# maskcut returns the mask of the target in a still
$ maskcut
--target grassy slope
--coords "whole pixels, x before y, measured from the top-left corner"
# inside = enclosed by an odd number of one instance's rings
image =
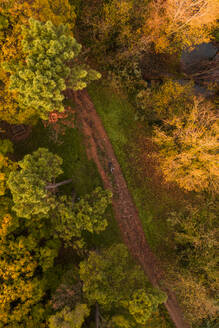
[[[158,204],[152,193],[147,179],[139,180],[139,175],[135,168],[131,163],[131,157],[136,155],[130,152],[130,145],[133,153],[133,151],[137,145],[135,142],[136,129],[138,129],[136,121],[134,119],[134,112],[132,107],[127,100],[120,97],[114,93],[109,89],[105,88],[99,84],[91,87],[88,90],[96,109],[100,116],[113,146],[116,155],[122,169],[130,191],[136,203],[147,239],[151,247],[155,249],[159,245],[161,240],[165,238],[166,230],[166,226],[161,216],[165,205],[165,202]]]

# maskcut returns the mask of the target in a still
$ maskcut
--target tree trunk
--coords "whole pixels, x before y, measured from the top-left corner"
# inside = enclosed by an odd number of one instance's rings
[[[68,183],[72,182],[72,177],[71,179],[63,180],[65,181],[54,184],[50,184],[46,186],[46,188],[47,190],[52,189],[53,189],[62,185],[68,184]]]
[[[96,328],[99,328],[99,322],[100,324],[99,317],[99,307],[97,301],[96,303],[96,312],[95,316]]]
[[[72,205],[74,205],[76,196],[76,194],[73,188],[72,191]]]

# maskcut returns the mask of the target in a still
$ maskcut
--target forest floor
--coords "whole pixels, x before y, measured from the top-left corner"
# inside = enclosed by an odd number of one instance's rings
[[[88,95],[87,91],[82,91],[74,93],[69,90],[68,97],[73,99],[77,106],[76,112],[84,134],[87,154],[88,158],[93,160],[96,164],[105,188],[113,192],[113,205],[115,216],[121,232],[124,241],[134,258],[139,262],[154,287],[160,286],[166,292],[168,299],[165,305],[174,323],[177,328],[187,328],[190,326],[184,321],[182,313],[178,305],[174,294],[164,283],[165,274],[161,267],[161,265],[151,250],[146,240],[144,231],[139,216],[138,211],[130,194],[119,164],[116,158],[113,148],[99,116],[96,112],[95,108]]]

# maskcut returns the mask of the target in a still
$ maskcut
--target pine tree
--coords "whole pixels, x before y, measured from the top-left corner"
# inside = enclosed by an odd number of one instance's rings
[[[61,168],[62,160],[60,157],[50,152],[45,148],[40,148],[32,154],[26,155],[22,160],[17,163],[19,169],[10,173],[7,184],[12,194],[14,203],[13,209],[19,217],[30,218],[38,216],[45,217],[53,217],[54,228],[57,234],[68,246],[83,247],[85,242],[82,236],[84,231],[92,233],[98,233],[106,229],[107,221],[104,217],[104,214],[111,201],[112,194],[108,191],[103,190],[99,187],[89,194],[86,195],[77,202],[70,196],[64,195],[56,195],[57,187],[72,181],[72,178],[61,182],[55,183],[55,179],[63,172]]]
[[[25,63],[20,63],[14,66],[5,64],[4,68],[12,73],[10,80],[10,89],[18,93],[18,102],[21,109],[29,108],[33,108],[38,115],[44,120],[48,120],[49,113],[55,110],[63,113],[64,109],[63,101],[64,97],[63,92],[66,88],[72,88],[75,90],[80,90],[86,87],[88,82],[100,78],[100,74],[93,70],[88,69],[72,60],[78,56],[81,50],[81,46],[69,33],[67,26],[61,24],[56,27],[49,21],[44,24],[34,19],[30,19],[28,28],[23,27],[24,39],[22,43],[25,56]]]
[[[7,183],[13,196],[14,205],[13,210],[21,217],[29,218],[34,215],[42,215],[46,216],[52,208],[55,208],[55,195],[50,191],[46,187],[53,183],[54,179],[60,175],[63,172],[61,168],[62,160],[60,157],[51,153],[46,148],[40,148],[31,155],[29,154],[24,157],[25,158],[17,163],[20,170],[10,173],[9,178]]]
[[[0,46],[1,50],[0,54],[0,118],[10,123],[15,124],[25,123],[28,124],[34,124],[38,117],[37,116],[34,108],[28,107],[23,109],[19,107],[18,100],[18,94],[14,91],[12,92],[9,88],[9,76],[5,70],[1,66],[5,61],[7,63],[23,61],[24,59],[24,54],[22,50],[22,41],[23,37],[22,30],[22,26],[28,26],[28,21],[30,17],[45,22],[50,19],[54,25],[57,26],[62,23],[68,25],[70,30],[71,36],[75,22],[75,17],[74,8],[69,4],[68,0],[35,0],[34,2],[9,0],[5,0],[0,3]]]

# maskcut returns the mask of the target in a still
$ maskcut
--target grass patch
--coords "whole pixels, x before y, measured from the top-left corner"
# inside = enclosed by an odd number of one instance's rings
[[[33,129],[31,135],[25,140],[16,144],[15,145],[15,155],[18,159],[22,159],[25,154],[31,153],[40,147],[48,148],[50,151],[58,155],[63,159],[63,163],[62,167],[64,172],[62,176],[60,176],[57,182],[65,179],[72,178],[74,183],[60,187],[60,191],[66,194],[70,194],[73,187],[78,197],[81,197],[87,193],[89,193],[98,186],[102,186],[102,182],[95,164],[92,160],[88,160],[85,149],[82,136],[78,129],[74,128],[67,128],[65,134],[59,137],[59,142],[57,143],[53,142],[50,137],[49,129],[44,127],[40,121]],[[90,235],[89,241],[91,247],[107,247],[113,243],[120,241],[119,231],[113,213],[111,206],[107,211],[106,215],[108,222],[108,226],[106,230],[98,235]]]
[[[167,230],[165,220],[163,220],[163,213],[168,199],[164,199],[158,204],[157,200],[154,196],[149,179],[147,177],[139,178],[138,168],[132,164],[131,158],[136,156],[135,149],[138,147],[136,139],[136,135],[138,130],[138,123],[134,119],[135,114],[133,108],[126,99],[112,92],[112,90],[96,82],[95,86],[90,86],[88,90],[97,111],[101,118],[105,128],[113,146],[115,153],[120,164],[129,189],[133,197],[139,213],[147,239],[151,247],[156,250],[162,241],[166,238]],[[169,198],[164,195],[163,197]]]

